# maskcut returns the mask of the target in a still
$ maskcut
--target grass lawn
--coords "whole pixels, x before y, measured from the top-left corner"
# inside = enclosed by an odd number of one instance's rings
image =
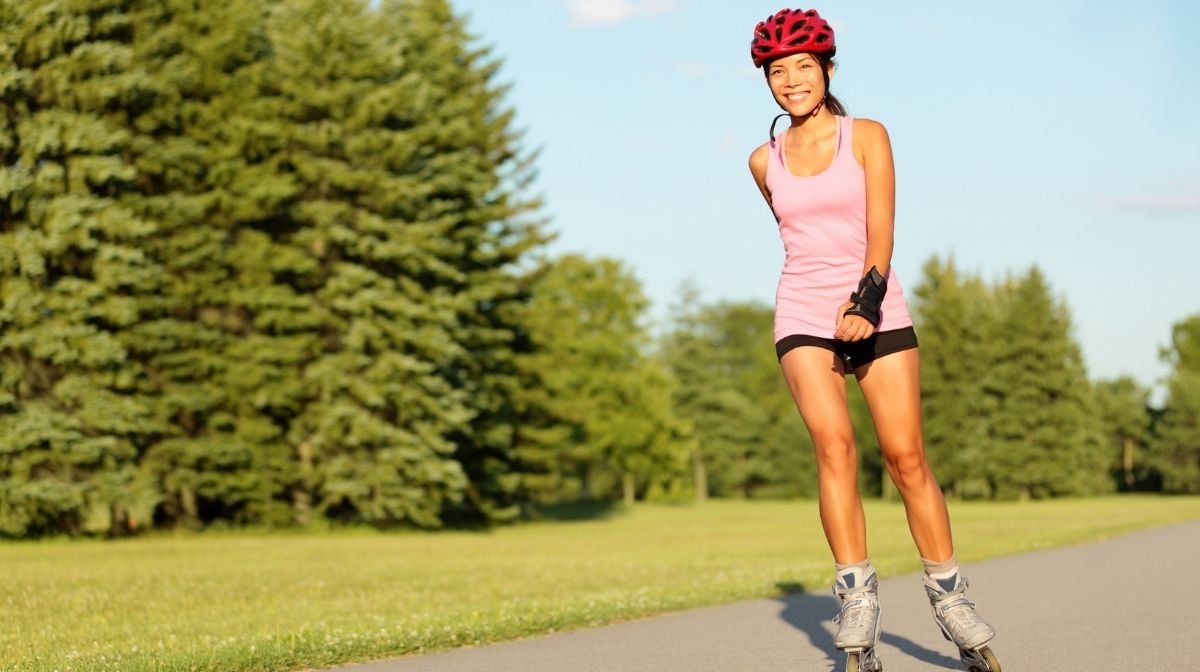
[[[152,537],[119,542],[61,541],[0,544],[0,662],[5,670],[276,671],[323,666],[507,639],[734,600],[770,596],[798,588],[827,590],[832,562],[820,528],[815,502],[719,502],[698,505],[640,505],[588,520],[544,522],[480,533],[380,533],[359,531],[318,534],[222,533]],[[958,555],[962,562],[1110,537],[1128,530],[1200,518],[1200,498],[1122,497],[1028,503],[951,503]],[[900,504],[875,501],[866,504],[871,556],[882,577],[921,569]]]

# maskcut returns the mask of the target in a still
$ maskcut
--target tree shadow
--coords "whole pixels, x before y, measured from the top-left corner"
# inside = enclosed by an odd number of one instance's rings
[[[779,582],[775,585],[784,595],[775,599],[784,605],[779,618],[807,635],[811,644],[825,654],[829,670],[833,672],[845,672],[845,655],[834,647],[832,618],[836,615],[840,607],[839,601],[833,595],[822,595],[804,592],[806,587],[797,582]],[[881,642],[894,646],[904,654],[926,663],[947,669],[961,670],[961,662],[957,659],[929,649],[908,639],[885,631],[881,636]]]

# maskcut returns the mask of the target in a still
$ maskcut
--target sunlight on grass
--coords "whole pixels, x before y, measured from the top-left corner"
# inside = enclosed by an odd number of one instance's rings
[[[8,670],[114,670],[286,670],[490,642],[710,604],[779,594],[781,584],[824,590],[831,580],[831,562],[813,502],[719,502],[680,506],[639,505],[603,519],[536,523],[489,532],[401,533],[346,532],[312,535],[235,533],[151,538],[109,543],[57,541],[0,545],[6,580],[0,588],[0,653]],[[1034,503],[960,503],[951,505],[958,555],[963,562],[1104,538],[1138,528],[1200,518],[1200,498],[1114,497]],[[882,576],[918,571],[921,567],[899,504],[866,502],[872,558]]]

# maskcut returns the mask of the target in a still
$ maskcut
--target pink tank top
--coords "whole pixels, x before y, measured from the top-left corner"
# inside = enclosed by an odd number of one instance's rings
[[[806,177],[793,175],[787,167],[784,152],[787,129],[781,134],[770,151],[766,179],[786,255],[776,294],[774,333],[776,343],[787,335],[801,334],[827,338],[833,338],[839,306],[847,301],[862,277],[867,245],[865,173],[852,152],[853,117],[838,117],[838,139],[832,164],[822,173]],[[888,274],[887,291],[881,310],[880,332],[912,326],[912,321],[893,265]]]

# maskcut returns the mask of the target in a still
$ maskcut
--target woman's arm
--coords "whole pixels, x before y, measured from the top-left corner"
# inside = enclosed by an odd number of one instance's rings
[[[863,270],[864,277],[873,265],[886,279],[889,270],[894,246],[895,172],[889,136],[884,126],[876,121],[864,119],[855,121],[855,137],[861,139],[862,162],[866,177],[866,197],[867,249]]]
[[[854,153],[864,168],[866,185],[866,211],[867,247],[862,274],[865,279],[873,266],[882,277],[885,290],[894,244],[895,175],[889,136],[883,125],[872,120],[859,119],[854,122]],[[848,302],[839,308],[835,325],[835,337],[847,341],[857,341],[868,337],[877,329],[866,319],[858,315],[846,315],[846,311],[856,306],[853,302]]]
[[[749,161],[749,167],[753,177],[760,191],[768,206],[772,208],[772,213],[774,214],[770,193],[765,182],[769,153],[769,149],[766,143],[765,143],[754,150],[750,156]]]

